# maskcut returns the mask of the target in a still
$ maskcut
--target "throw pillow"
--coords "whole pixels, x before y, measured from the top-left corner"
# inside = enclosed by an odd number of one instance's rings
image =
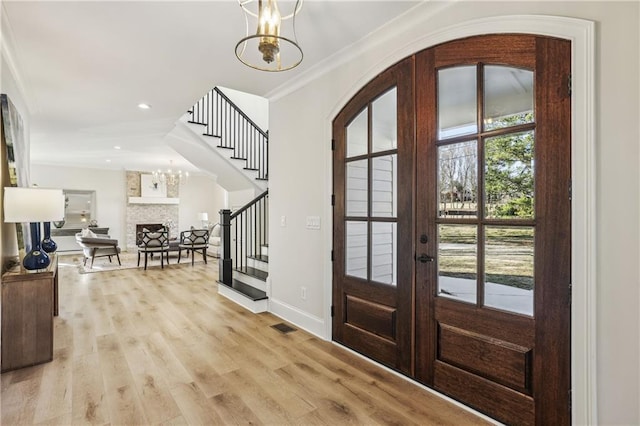
[[[96,238],[97,236],[96,234],[89,229],[87,228],[83,228],[81,232],[82,237],[87,237]]]

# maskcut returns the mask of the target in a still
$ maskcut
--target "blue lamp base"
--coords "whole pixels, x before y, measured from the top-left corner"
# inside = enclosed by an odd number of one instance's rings
[[[57,245],[51,238],[51,222],[43,222],[44,232],[44,237],[41,244],[42,250],[48,253],[54,253],[57,249]]]
[[[33,270],[44,269],[48,267],[50,263],[50,259],[46,252],[41,250],[40,241],[40,222],[31,222],[30,227],[32,247],[30,252],[28,252],[23,260],[23,266],[28,270]]]

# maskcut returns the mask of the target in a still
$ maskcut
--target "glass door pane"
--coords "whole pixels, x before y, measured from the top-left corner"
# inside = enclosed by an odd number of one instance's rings
[[[345,268],[346,274],[358,278],[367,279],[367,269],[368,237],[367,222],[363,222],[347,221],[345,229],[345,245],[346,249],[345,262]]]
[[[372,111],[372,152],[377,152],[389,150],[397,148],[397,89],[394,87],[383,95],[376,99],[371,105]]]
[[[349,162],[346,165],[346,204],[345,208],[346,216],[366,217],[368,213],[368,159]]]
[[[477,214],[478,179],[477,174],[477,145],[475,141],[459,143],[438,146],[438,179],[439,217],[475,218]]]
[[[438,81],[438,139],[442,139],[476,133],[478,129],[477,122],[477,86],[476,81],[477,70],[476,66],[461,66],[439,70],[437,75]]]
[[[484,130],[491,130],[534,122],[534,102],[533,71],[510,67],[489,65],[484,67]]]
[[[484,298],[486,306],[494,307],[499,309],[533,316],[534,280],[534,227],[509,227],[487,226],[485,230],[485,278],[485,293]]]
[[[346,157],[350,157],[367,154],[368,150],[368,109],[363,109],[347,127],[346,132]]]
[[[484,167],[485,171],[485,216],[489,218],[510,219],[534,219],[534,131],[510,134],[485,139]]]
[[[375,217],[397,217],[397,154],[372,158],[372,210],[371,215]]]
[[[438,295],[471,303],[476,303],[477,297],[477,227],[473,225],[438,225]]]
[[[371,255],[372,273],[371,280],[385,284],[396,285],[397,265],[396,266],[397,250],[397,224],[386,222],[372,222],[371,238],[372,242]]]

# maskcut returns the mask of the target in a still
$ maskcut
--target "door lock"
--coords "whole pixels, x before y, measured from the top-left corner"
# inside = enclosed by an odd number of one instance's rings
[[[420,256],[416,257],[416,260],[420,261],[422,263],[433,262],[434,260],[434,258],[423,253]]]

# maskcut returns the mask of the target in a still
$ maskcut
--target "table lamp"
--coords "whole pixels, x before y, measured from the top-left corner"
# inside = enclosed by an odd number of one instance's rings
[[[50,259],[46,252],[41,249],[40,234],[40,222],[47,222],[61,220],[64,216],[64,197],[61,189],[51,189],[16,187],[4,187],[4,223],[30,223],[31,249],[25,256],[23,260],[23,266],[28,270],[44,269],[50,264]]]
[[[206,212],[202,212],[198,213],[198,218],[202,223],[202,228],[205,229],[207,228],[208,222],[208,213]]]

